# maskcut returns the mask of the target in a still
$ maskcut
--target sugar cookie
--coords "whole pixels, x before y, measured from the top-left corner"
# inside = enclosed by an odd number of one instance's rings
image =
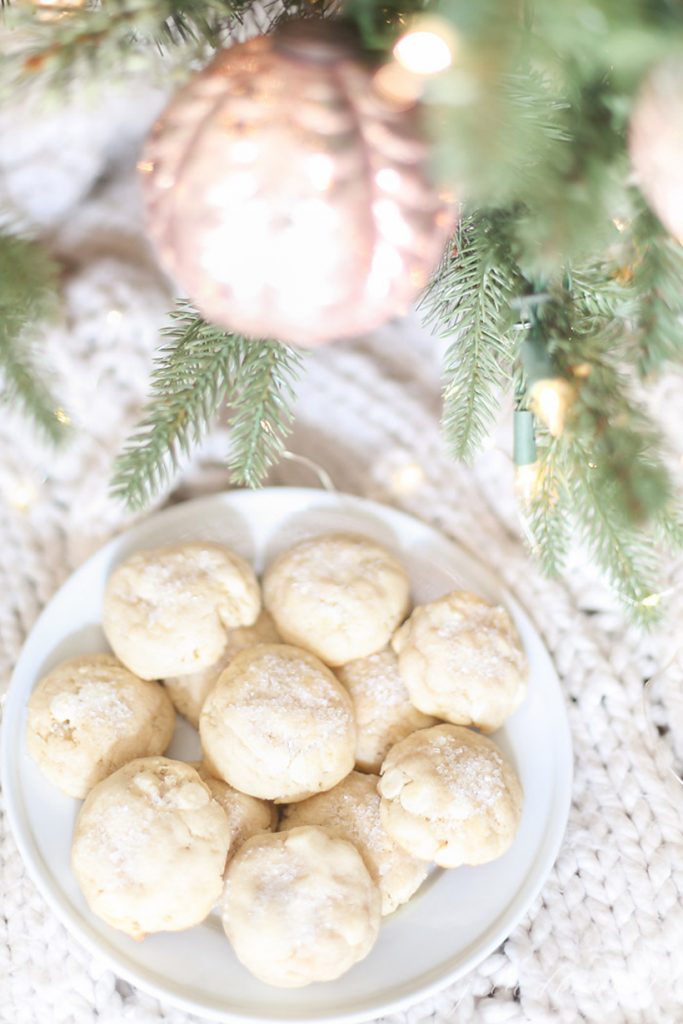
[[[140,680],[130,672],[112,655],[106,653],[74,658],[62,663],[40,681],[31,695],[28,706],[27,749],[49,780],[70,796],[82,799],[94,785],[134,758],[163,753],[171,739],[175,724],[175,715],[171,702],[159,683]]]
[[[502,855],[513,842],[521,816],[522,792],[516,773],[492,740],[466,728],[452,725],[439,725],[412,734],[392,748],[382,768],[379,791],[382,798],[380,810],[383,825],[396,842],[415,856],[447,868],[485,863]]]
[[[310,653],[288,645],[257,645],[238,654],[221,676],[205,702],[200,717],[200,737],[209,770],[240,791],[278,803],[295,801],[332,787],[353,768],[355,739],[352,705],[348,694],[332,672]]]
[[[281,987],[296,987],[337,978],[369,953],[377,938],[380,920],[380,895],[358,851],[350,844],[319,828],[303,827],[284,832],[253,837],[245,843],[228,866],[223,907],[223,925],[239,960],[258,978],[268,984]]]
[[[135,759],[99,784],[89,793],[77,819],[72,850],[72,867],[91,910],[108,924],[138,939],[149,933],[188,928],[202,921],[220,896],[230,835],[225,813],[191,765],[161,757]]]
[[[399,670],[414,705],[423,712],[446,720],[454,724],[473,725],[486,732],[495,731],[513,713],[523,700],[527,690],[528,670],[527,660],[514,625],[507,611],[467,592],[455,591],[433,602],[416,607],[409,618],[394,635],[392,646],[398,657]]]
[[[213,777],[202,763],[193,764],[203,782],[207,785],[212,795],[225,812],[230,832],[230,844],[228,856],[232,857],[246,840],[254,835],[275,830],[278,820],[277,810],[271,803],[238,791],[222,780]]]
[[[161,679],[207,669],[219,659],[225,648],[228,630],[254,623],[260,608],[259,586],[253,572],[245,561],[225,547],[207,542],[195,542],[142,551],[129,557],[113,571],[106,588],[103,611],[103,629],[116,655],[133,672],[145,679]]]
[[[377,773],[390,748],[413,731],[436,724],[437,719],[420,712],[410,701],[406,687],[399,673],[397,657],[389,647],[377,653],[351,662],[337,669],[337,675],[350,694],[353,702],[357,736],[356,745],[356,766],[362,771]]]
[[[279,556],[266,572],[263,584],[265,606],[270,612],[283,639],[311,651],[327,664],[336,666],[376,652],[385,646],[409,609],[409,582],[406,572],[393,555],[373,541],[359,536],[343,534],[329,534],[306,540]]]

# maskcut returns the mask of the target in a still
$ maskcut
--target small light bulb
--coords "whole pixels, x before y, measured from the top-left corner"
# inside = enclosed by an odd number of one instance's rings
[[[398,40],[393,49],[394,57],[403,68],[416,75],[429,76],[442,72],[452,65],[454,53],[454,47],[448,36],[447,29],[439,24],[423,22],[418,23]]]
[[[25,477],[17,480],[12,487],[7,497],[8,503],[14,509],[21,512],[26,512],[34,503],[38,496],[38,491],[34,483]]]
[[[515,467],[515,477],[514,482],[515,492],[518,500],[522,506],[527,507],[531,504],[537,494],[540,482],[541,468],[539,461],[533,462]]]
[[[392,491],[397,495],[409,495],[415,492],[425,481],[425,473],[421,465],[417,463],[409,463],[399,467],[392,472],[390,480]]]
[[[543,379],[534,383],[530,391],[529,402],[531,409],[538,418],[547,428],[554,437],[560,436],[564,429],[568,413],[574,401],[575,392],[570,382],[561,377],[553,379]]]
[[[54,415],[57,420],[61,425],[66,426],[71,425],[71,418],[68,414],[63,407],[59,406],[54,411]]]

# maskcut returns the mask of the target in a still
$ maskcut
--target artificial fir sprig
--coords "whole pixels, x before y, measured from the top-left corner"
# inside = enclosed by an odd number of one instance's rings
[[[471,460],[490,430],[498,411],[501,394],[509,385],[520,336],[514,329],[515,315],[511,301],[520,288],[520,275],[509,245],[508,215],[494,212],[490,214],[464,216],[461,220],[455,236],[421,304],[427,323],[441,336],[453,339],[445,355],[442,422],[449,450],[456,459]]]
[[[230,29],[239,23],[243,8],[248,5],[248,0],[108,0],[106,4],[86,2],[82,7],[66,5],[61,11],[52,9],[41,17],[37,4],[19,4],[7,9],[6,21],[22,33],[23,44],[8,54],[4,73],[5,85],[14,86],[20,76],[30,81],[36,79],[47,85],[67,85],[79,73],[91,73],[109,68],[117,74],[125,67],[158,58],[159,54],[177,45],[195,44],[198,53],[220,43]]]
[[[132,508],[141,508],[163,487],[182,456],[201,440],[221,405],[226,401],[232,410],[232,447],[230,461],[234,481],[252,486],[260,483],[268,468],[278,457],[290,422],[293,385],[299,366],[299,356],[290,348],[272,340],[256,341],[224,330],[204,321],[189,304],[182,301],[171,315],[172,322],[163,332],[168,342],[160,351],[152,376],[151,395],[141,421],[116,462],[111,491]]]
[[[260,485],[270,466],[279,459],[292,419],[293,386],[299,374],[302,359],[294,349],[276,341],[245,341],[241,347],[241,358],[235,373],[235,386],[231,402],[231,443],[229,463],[233,482],[252,487]]]
[[[44,437],[53,443],[62,443],[66,438],[66,416],[49,386],[49,375],[39,354],[37,338],[41,325],[57,308],[56,287],[57,269],[43,246],[18,234],[0,232],[0,395],[5,403],[12,403],[21,409]]]

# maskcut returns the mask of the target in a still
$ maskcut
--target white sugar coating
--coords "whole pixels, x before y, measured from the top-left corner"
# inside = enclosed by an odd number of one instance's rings
[[[452,725],[439,725],[412,734],[392,748],[383,766],[378,789],[382,798],[380,812],[383,825],[397,843],[415,856],[451,868],[465,864],[474,865],[490,861],[504,854],[514,839],[521,815],[522,790],[514,770],[493,741],[469,729]]]
[[[422,711],[455,724],[472,725],[486,732],[494,731],[519,707],[527,692],[528,664],[519,636],[507,611],[501,607],[492,605],[476,595],[462,591],[455,591],[435,601],[415,608],[408,619],[393,637],[392,646],[398,657],[399,670],[413,704]]]
[[[263,583],[264,602],[284,640],[311,651],[327,664],[336,666],[376,652],[387,645],[392,634],[407,612],[409,605],[409,581],[404,569],[390,552],[370,539],[348,534],[329,534],[306,540],[279,556],[266,572]]]
[[[378,773],[388,752],[393,745],[415,730],[428,727],[436,723],[436,718],[423,714],[410,701],[406,687],[399,673],[397,657],[389,647],[380,652],[351,662],[337,669],[337,675],[350,694],[353,701],[357,735],[356,748],[356,766],[363,771]]]
[[[288,645],[262,644],[243,651],[235,657],[207,698],[200,716],[200,735],[207,765],[212,773],[242,792],[278,803],[299,800],[332,787],[354,767],[355,731],[351,699],[332,672],[310,653]]]
[[[230,835],[225,813],[191,765],[161,757],[135,759],[95,787],[88,796],[77,818],[72,849],[72,868],[92,912],[112,926],[138,939],[155,932],[188,928],[202,921],[220,896]]]
[[[143,551],[131,556],[115,569],[107,583],[103,611],[103,629],[116,655],[133,672],[145,679],[160,679],[194,672],[214,665],[223,653],[229,630],[253,624],[260,610],[260,590],[252,569],[245,561],[228,549],[217,544],[196,542]]]
[[[303,827],[284,832],[253,837],[246,842],[228,865],[223,905],[223,925],[237,957],[256,977],[268,984],[280,987],[300,987],[313,982],[334,980],[370,952],[377,938],[380,921],[380,895],[358,851],[349,843],[320,828]]]
[[[409,854],[392,839],[383,827],[380,817],[380,798],[377,787],[379,776],[353,771],[331,790],[285,808],[279,830],[306,825],[322,826],[335,835],[352,843],[360,852],[373,879],[379,887],[382,899],[382,913],[386,915],[394,911],[399,905],[408,901],[428,875],[428,865]]]
[[[160,683],[140,680],[130,672],[112,655],[105,653],[74,658],[62,663],[39,682],[31,695],[28,706],[27,745],[29,752],[49,780],[70,796],[83,799],[92,787],[127,762],[137,757],[162,754],[170,742],[175,724],[175,714],[171,702]]]
[[[225,812],[230,832],[230,844],[228,854],[228,859],[232,857],[246,840],[254,835],[275,830],[279,818],[275,806],[271,803],[238,791],[222,780],[212,776],[206,766],[196,762],[193,766],[216,800]]]
[[[254,625],[240,627],[229,631],[223,653],[216,663],[208,668],[181,676],[169,677],[164,680],[165,686],[178,712],[186,717],[194,727],[198,728],[199,716],[206,698],[216,683],[220,675],[238,653],[259,643],[277,643],[280,639],[272,619],[268,612],[262,610]]]

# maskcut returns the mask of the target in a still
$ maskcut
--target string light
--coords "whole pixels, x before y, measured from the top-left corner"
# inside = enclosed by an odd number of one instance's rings
[[[542,475],[542,468],[539,460],[535,462],[516,466],[515,471],[514,485],[515,493],[519,502],[523,507],[527,507],[531,505],[536,497],[540,486]]]
[[[74,11],[83,6],[84,0],[34,0],[34,6],[36,7],[38,20],[43,21],[55,21],[70,17]]]
[[[55,408],[54,415],[57,420],[61,425],[66,426],[71,425],[71,418],[63,407],[59,407]]]
[[[424,483],[426,478],[424,470],[422,466],[415,462],[411,462],[404,465],[400,466],[391,473],[390,482],[392,491],[397,495],[402,496],[406,496],[412,494]]]
[[[38,496],[38,489],[34,482],[27,477],[20,477],[15,479],[6,494],[6,500],[8,505],[15,510],[23,513],[28,511],[35,502]]]
[[[564,429],[569,411],[575,399],[575,391],[570,382],[563,378],[559,378],[537,380],[532,386],[529,393],[529,404],[534,413],[554,437],[560,436]]]
[[[415,75],[428,77],[443,72],[452,65],[455,51],[455,40],[452,32],[446,24],[437,19],[422,19],[415,22],[412,28],[399,39],[393,49],[393,54],[397,62],[407,71]]]
[[[399,109],[412,107],[421,97],[424,89],[422,80],[395,62],[390,62],[377,69],[373,79],[375,87],[379,94]]]

